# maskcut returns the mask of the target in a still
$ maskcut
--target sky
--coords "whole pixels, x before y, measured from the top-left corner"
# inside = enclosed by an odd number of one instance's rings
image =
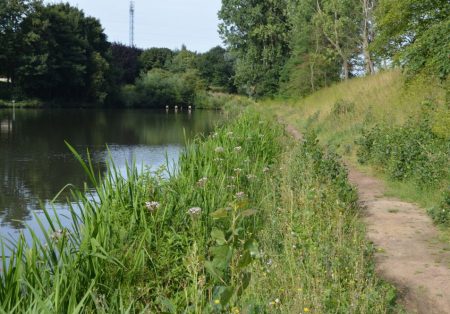
[[[173,49],[180,48],[184,43],[190,51],[204,52],[217,45],[221,45],[222,41],[219,36],[217,30],[219,22],[217,15],[221,5],[221,0],[135,0],[135,46],[140,48],[163,47]],[[129,44],[129,0],[64,0],[70,4],[83,10],[87,15],[95,17],[101,21],[110,42],[119,42]],[[47,0],[46,3],[62,2],[54,0]]]

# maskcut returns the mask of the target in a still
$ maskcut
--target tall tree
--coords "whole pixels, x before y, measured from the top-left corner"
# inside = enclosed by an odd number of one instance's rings
[[[199,55],[197,59],[197,67],[203,79],[207,81],[210,86],[221,87],[227,89],[227,91],[232,92],[235,90],[233,81],[234,77],[234,61],[230,55],[227,50],[219,46],[218,46],[211,49],[207,52]]]
[[[146,72],[152,69],[157,68],[162,69],[166,69],[169,67],[174,55],[173,51],[167,48],[151,48],[143,51],[143,52],[139,59],[139,62],[142,68],[142,71]]]
[[[450,60],[448,56],[450,49],[450,2],[447,0],[380,0],[376,13],[377,27],[377,37],[374,43],[374,48],[378,54],[385,58],[391,59],[397,64],[404,66],[412,73],[425,72],[438,76],[442,79],[446,79],[450,71]]]
[[[30,13],[33,7],[33,1],[25,0],[1,0],[0,5],[0,75],[5,77],[14,84],[20,56],[22,52],[23,44],[21,28],[21,24],[26,15]]]
[[[82,11],[67,4],[47,5],[38,5],[35,11],[25,18],[23,22],[24,48],[21,57],[21,64],[18,74],[22,88],[26,91],[28,95],[48,99],[62,98],[66,100],[83,101],[94,101],[103,102],[108,92],[109,84],[109,44],[98,20],[86,17]]]
[[[289,52],[289,28],[287,6],[287,0],[223,0],[219,16],[222,21],[219,27],[219,32],[229,46],[231,51],[236,56],[236,71],[235,80],[238,87],[250,95],[255,96],[274,93],[278,90],[281,71],[287,59]]]
[[[376,0],[360,0],[361,4],[362,12],[362,50],[364,58],[365,70],[366,74],[370,75],[375,73],[374,63],[371,55],[371,51],[369,49],[369,45],[373,42],[374,38],[374,23],[375,25],[374,17],[374,12]]]
[[[128,46],[120,43],[112,43],[111,46],[112,59],[111,60],[111,65],[113,69],[116,82],[118,85],[129,84],[133,84],[140,73],[141,69],[141,65],[140,58],[143,52],[142,49],[137,48]]]
[[[298,95],[303,96],[308,94],[339,79],[341,68],[338,55],[335,53],[334,48],[325,37],[321,28],[318,24],[313,22],[317,12],[316,7],[317,7],[316,0],[291,0],[289,4],[289,18],[292,30],[290,39],[291,51],[289,60],[284,67],[281,91],[284,94]]]
[[[316,5],[317,9],[317,13],[315,17],[315,21],[322,30],[324,35],[334,48],[336,52],[340,57],[342,62],[343,79],[347,79],[350,77],[351,63],[351,59],[355,57],[359,52],[361,16],[362,9],[360,0],[317,0]]]

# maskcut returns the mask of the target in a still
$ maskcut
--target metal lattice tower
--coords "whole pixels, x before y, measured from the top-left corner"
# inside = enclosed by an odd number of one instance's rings
[[[130,46],[133,47],[134,47],[134,16],[135,8],[134,1],[130,1],[130,7],[129,11],[130,17],[129,16],[130,22],[129,28]]]

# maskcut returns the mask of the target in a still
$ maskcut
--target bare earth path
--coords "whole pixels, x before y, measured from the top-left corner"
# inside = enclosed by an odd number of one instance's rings
[[[438,231],[424,210],[413,204],[401,201],[397,199],[384,196],[384,186],[381,181],[361,172],[352,166],[348,166],[350,182],[357,188],[360,202],[365,211],[363,217],[367,227],[368,239],[373,242],[377,249],[376,260],[377,271],[381,277],[395,285],[400,293],[400,302],[409,313],[450,314],[450,251],[439,240]],[[286,129],[295,139],[300,140],[302,137],[301,133],[289,124]]]

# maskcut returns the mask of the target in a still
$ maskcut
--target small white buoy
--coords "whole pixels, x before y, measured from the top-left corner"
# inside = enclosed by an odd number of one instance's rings
[[[165,108],[168,109],[169,109],[169,106],[167,104]]]
[[[175,106],[175,110],[178,110],[178,106]]]
[[[188,106],[188,109],[191,110],[192,108],[192,106]]]

